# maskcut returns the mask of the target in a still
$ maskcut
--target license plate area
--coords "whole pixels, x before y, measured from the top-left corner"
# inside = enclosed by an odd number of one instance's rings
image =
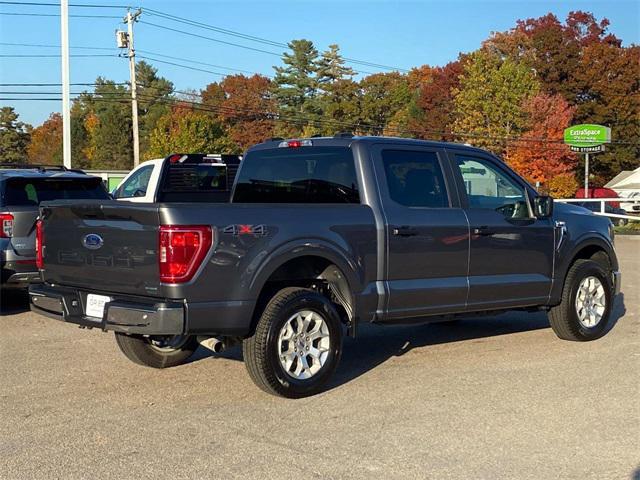
[[[108,296],[92,294],[88,294],[86,298],[85,309],[85,315],[89,317],[93,317],[102,321],[104,314],[105,305],[113,299]]]

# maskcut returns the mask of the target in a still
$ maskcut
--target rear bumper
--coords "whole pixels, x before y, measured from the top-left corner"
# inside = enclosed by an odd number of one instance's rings
[[[35,263],[27,262],[23,263],[10,261],[3,264],[0,273],[0,284],[2,288],[26,288],[32,283],[36,283],[41,281],[40,272],[35,268]]]
[[[182,301],[162,300],[111,295],[112,300],[106,304],[102,319],[85,315],[86,297],[89,292],[75,288],[37,284],[29,288],[31,310],[47,317],[81,326],[131,334],[162,335],[197,334],[228,335],[241,336],[249,334],[253,304],[246,302],[189,303]]]

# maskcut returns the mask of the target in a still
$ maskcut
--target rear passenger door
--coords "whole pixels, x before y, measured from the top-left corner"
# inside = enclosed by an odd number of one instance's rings
[[[554,250],[554,229],[550,219],[538,219],[533,215],[529,187],[497,158],[479,153],[455,150],[452,154],[452,164],[459,183],[464,210],[469,219],[471,234],[470,245],[468,310],[525,306],[546,303],[551,288]]]
[[[468,225],[464,212],[460,208],[444,150],[395,145],[380,145],[374,148],[374,163],[386,229],[386,252],[385,285],[387,290],[386,319],[391,320],[464,310],[467,296],[468,240]]]

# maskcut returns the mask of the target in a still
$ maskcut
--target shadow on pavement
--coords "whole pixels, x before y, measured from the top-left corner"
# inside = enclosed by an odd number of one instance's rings
[[[0,316],[17,314],[29,311],[29,298],[26,290],[10,289],[4,290],[0,290]]]
[[[448,343],[470,340],[481,341],[485,338],[550,328],[546,312],[527,313],[514,311],[491,316],[462,318],[458,321],[417,325],[403,325],[387,326],[368,324],[363,324],[359,327],[357,340],[345,338],[341,362],[327,389],[331,390],[351,381],[368,372],[392,357],[402,356],[413,349]],[[218,355],[201,346],[190,359],[189,363],[205,359],[211,357],[242,361],[242,350],[240,346],[235,346]],[[626,311],[624,303],[624,295],[620,294],[616,299],[613,310],[609,330],[613,328]]]

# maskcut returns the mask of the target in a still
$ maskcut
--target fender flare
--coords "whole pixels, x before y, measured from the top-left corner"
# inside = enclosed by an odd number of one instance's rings
[[[574,245],[571,249],[556,266],[555,270],[555,279],[550,297],[551,303],[559,300],[563,290],[566,276],[574,260],[580,251],[586,248],[595,246],[600,248],[606,252],[610,259],[613,271],[618,269],[618,263],[613,244],[604,236],[596,232],[588,232],[577,239]]]
[[[290,260],[306,256],[317,256],[325,259],[338,267],[345,277],[350,290],[353,297],[362,290],[361,271],[355,263],[349,259],[349,253],[336,244],[319,239],[297,239],[281,245],[267,256],[263,260],[253,276],[249,285],[250,296],[257,299],[264,286],[272,274],[280,267]],[[351,301],[355,303],[355,297]]]

